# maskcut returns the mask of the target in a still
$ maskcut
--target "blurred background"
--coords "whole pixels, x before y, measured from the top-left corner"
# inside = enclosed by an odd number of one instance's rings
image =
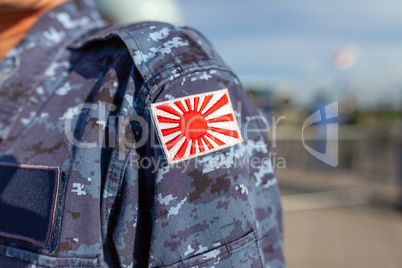
[[[277,127],[270,132],[278,181],[281,189],[285,221],[285,254],[289,267],[402,267],[402,123],[401,119],[402,95],[402,2],[394,0],[327,0],[286,1],[194,0],[190,1],[178,0],[96,0],[100,7],[114,23],[125,23],[147,20],[164,21],[192,26],[200,31],[213,43],[220,54],[239,76],[250,96],[267,120]],[[337,106],[336,116],[331,118],[325,107],[331,103]],[[312,115],[312,119],[309,124],[304,122]]]

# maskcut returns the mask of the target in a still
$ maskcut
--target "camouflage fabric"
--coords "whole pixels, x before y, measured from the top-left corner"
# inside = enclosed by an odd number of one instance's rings
[[[0,162],[59,167],[67,182],[61,209],[62,213],[52,234],[57,240],[55,250],[45,249],[29,243],[0,236],[0,267],[285,267],[282,249],[282,216],[279,191],[272,166],[270,149],[263,123],[237,78],[216,53],[208,41],[193,29],[152,22],[123,26],[106,27],[90,1],[74,0],[57,7],[42,16],[19,45],[10,51],[0,66]],[[216,90],[227,88],[244,141],[237,145],[172,165],[167,163],[152,121],[149,104]],[[0,200],[5,193],[0,191]]]

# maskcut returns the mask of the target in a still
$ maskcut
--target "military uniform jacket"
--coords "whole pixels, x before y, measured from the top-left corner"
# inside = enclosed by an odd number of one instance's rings
[[[285,267],[282,251],[282,219],[280,199],[264,124],[232,70],[228,68],[205,38],[193,29],[153,22],[122,26],[106,27],[90,1],[75,0],[57,7],[43,15],[20,43],[0,63],[0,267]],[[169,142],[169,124],[181,123],[185,115],[206,109],[211,113],[218,108],[212,101],[220,96],[220,104],[231,105],[233,113],[226,113],[227,121],[239,128],[236,137],[220,129],[216,135],[207,134],[188,136],[182,128],[174,127],[183,141]],[[233,138],[236,142],[221,144],[220,136]],[[192,126],[205,129],[205,118]],[[182,103],[183,107],[171,109],[176,99]],[[224,117],[214,117],[213,121],[218,123]],[[190,143],[199,147],[185,147]]]

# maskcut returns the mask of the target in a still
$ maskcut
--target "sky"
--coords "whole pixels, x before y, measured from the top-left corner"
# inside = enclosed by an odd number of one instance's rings
[[[238,74],[245,85],[257,86],[262,89],[271,88],[279,93],[284,92],[290,94],[294,102],[302,104],[309,104],[317,93],[323,90],[329,92],[330,98],[338,99],[346,93],[355,95],[360,106],[374,106],[389,104],[399,107],[402,102],[402,1],[394,0],[371,1],[367,0],[257,0],[178,0],[182,11],[182,22],[199,30],[209,39],[229,66]],[[335,68],[333,59],[336,53],[345,48],[351,48],[357,58],[355,64],[346,70]]]

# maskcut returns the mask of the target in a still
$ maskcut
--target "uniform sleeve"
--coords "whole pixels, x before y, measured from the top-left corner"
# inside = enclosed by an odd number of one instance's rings
[[[280,197],[272,163],[272,156],[267,135],[265,121],[257,112],[233,71],[227,67],[207,40],[194,30],[156,23],[146,23],[117,33],[126,45],[134,62],[135,68],[131,75],[133,83],[142,82],[129,94],[125,94],[131,109],[129,119],[131,130],[125,129],[125,134],[132,133],[133,147],[128,151],[123,183],[120,187],[119,212],[116,218],[114,236],[117,254],[133,248],[134,262],[137,266],[162,267],[285,267],[282,249],[282,215]],[[138,199],[138,204],[129,203],[130,199]]]

